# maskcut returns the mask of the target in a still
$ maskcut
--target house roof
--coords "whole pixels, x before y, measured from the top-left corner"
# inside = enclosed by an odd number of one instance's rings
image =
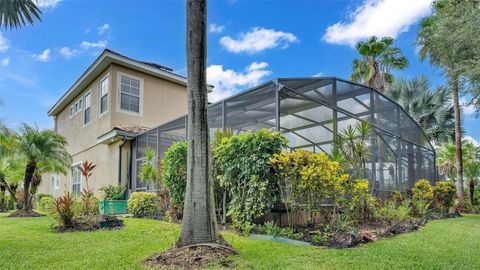
[[[98,143],[108,144],[112,143],[120,139],[128,140],[132,140],[139,134],[148,131],[150,128],[143,126],[135,125],[131,125],[125,124],[127,125],[122,125],[116,126],[111,130],[104,134],[103,134],[97,138]]]
[[[148,127],[136,125],[118,125],[120,126],[115,126],[114,129],[123,130],[121,131],[129,132],[137,134],[139,134],[149,130],[150,128]]]
[[[186,86],[187,84],[187,78],[172,72],[172,69],[162,65],[154,63],[142,61],[130,58],[109,49],[105,49],[87,69],[76,81],[59,99],[48,112],[48,116],[54,116],[59,113],[73,100],[94,80],[112,63],[120,65],[173,82]],[[213,87],[209,85],[207,90],[211,91]]]

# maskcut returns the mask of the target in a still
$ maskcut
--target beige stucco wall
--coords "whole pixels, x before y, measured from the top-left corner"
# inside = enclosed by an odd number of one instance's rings
[[[149,127],[154,127],[186,114],[186,87],[178,84],[117,65],[110,65],[102,74],[87,87],[77,97],[56,116],[55,125],[57,132],[66,138],[69,145],[67,149],[72,156],[72,165],[87,160],[98,164],[89,182],[89,187],[98,194],[101,187],[108,184],[116,185],[118,181],[118,161],[119,141],[108,145],[101,144],[97,141],[98,137],[112,130],[115,126],[132,124]],[[141,114],[137,115],[122,112],[118,103],[118,81],[120,73],[138,78],[143,82],[143,90],[141,104]],[[85,95],[88,91],[92,91],[91,106],[91,122],[87,125],[83,126],[83,110],[70,118],[70,106],[81,97]],[[109,91],[108,112],[99,117],[100,82],[105,76],[109,76]],[[129,141],[123,146],[122,167],[122,185],[126,184],[128,163],[126,155],[132,155]],[[69,172],[67,175],[59,175],[59,188],[54,191],[56,196],[64,194],[65,188],[71,190],[71,176]],[[42,183],[39,188],[40,193],[53,193],[51,186],[51,174],[44,174]],[[85,181],[82,177],[82,184],[81,188],[85,188]]]

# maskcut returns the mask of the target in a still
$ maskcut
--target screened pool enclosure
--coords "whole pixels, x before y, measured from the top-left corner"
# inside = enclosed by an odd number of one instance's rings
[[[279,78],[252,88],[208,106],[208,120],[211,134],[219,129],[230,128],[236,133],[248,130],[255,130],[267,128],[281,131],[288,138],[290,150],[301,148],[315,152],[331,153],[334,139],[339,133],[350,125],[354,126],[361,121],[368,121],[373,125],[374,130],[369,141],[370,157],[366,165],[370,186],[376,191],[404,190],[411,187],[420,179],[427,179],[433,182],[437,180],[434,149],[419,126],[400,106],[372,88],[337,78]],[[143,163],[146,148],[150,147],[157,150],[159,160],[163,159],[164,153],[173,142],[186,139],[186,115],[138,135],[135,143],[133,172]],[[136,180],[136,173],[133,173],[132,191],[151,190],[157,188]]]

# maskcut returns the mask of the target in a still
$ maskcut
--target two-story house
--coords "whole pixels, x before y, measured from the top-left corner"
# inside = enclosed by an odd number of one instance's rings
[[[100,188],[105,185],[115,185],[120,184],[128,187],[128,181],[131,177],[132,141],[137,134],[185,114],[187,110],[186,98],[186,78],[174,73],[168,68],[157,64],[135,60],[106,49],[53,106],[47,114],[53,118],[55,130],[61,135],[65,137],[68,143],[68,151],[71,155],[73,160],[70,171],[67,175],[48,174],[43,176],[43,181],[39,188],[39,192],[48,193],[55,196],[62,195],[66,189],[78,194],[85,186],[85,179],[80,175],[79,167],[83,161],[88,160],[98,165],[89,181],[89,187],[98,193]]]

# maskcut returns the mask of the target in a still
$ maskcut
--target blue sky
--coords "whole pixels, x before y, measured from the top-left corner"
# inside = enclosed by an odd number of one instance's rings
[[[433,85],[443,84],[441,72],[420,61],[414,44],[419,20],[429,13],[430,0],[401,0],[289,1],[231,1],[210,1],[208,7],[208,80],[217,87],[211,99],[216,100],[274,77],[292,77],[322,75],[348,78],[351,70],[351,61],[358,55],[351,45],[371,35],[395,37],[400,48],[410,61],[410,68],[395,75],[409,78],[423,74],[429,77]],[[14,129],[21,122],[35,123],[42,127],[52,127],[52,122],[47,116],[47,111],[60,96],[64,93],[99,54],[106,47],[136,59],[151,61],[171,67],[180,74],[185,74],[185,5],[183,1],[78,1],[38,0],[44,13],[42,22],[16,30],[0,29],[0,98],[3,102],[0,112],[0,118]],[[464,125],[468,135],[480,141],[480,127],[475,124],[474,111],[468,106],[464,111]]]

